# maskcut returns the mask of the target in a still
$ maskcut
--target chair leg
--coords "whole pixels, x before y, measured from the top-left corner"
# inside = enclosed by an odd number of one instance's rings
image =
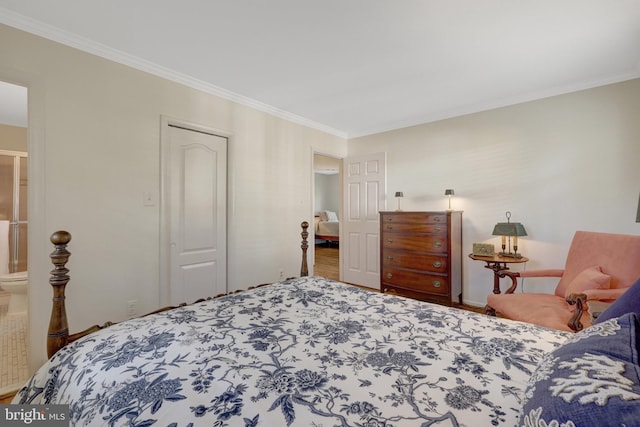
[[[488,305],[486,305],[485,308],[485,314],[491,316],[495,317],[496,316],[496,312],[494,308]]]

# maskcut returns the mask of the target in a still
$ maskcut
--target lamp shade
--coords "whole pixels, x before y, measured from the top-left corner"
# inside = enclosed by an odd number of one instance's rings
[[[521,223],[516,223],[505,222],[501,223],[497,223],[494,227],[492,235],[505,236],[527,236],[527,233],[524,227]]]
[[[446,189],[444,195],[449,196],[455,195],[454,189]]]
[[[395,193],[395,197],[403,197],[403,192],[399,191]]]

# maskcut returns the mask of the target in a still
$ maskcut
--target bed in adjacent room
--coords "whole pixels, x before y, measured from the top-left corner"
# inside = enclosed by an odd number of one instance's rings
[[[368,290],[318,277],[300,277],[187,305],[103,328],[61,347],[19,392],[13,403],[70,404],[71,425],[148,426],[389,426],[515,426],[525,405],[533,399],[536,389],[525,390],[531,378],[549,379],[554,352],[579,335]],[[67,260],[52,256],[56,265],[52,285],[68,280],[64,265]],[[534,408],[527,415],[534,426],[541,418]],[[615,336],[615,328],[609,326],[594,331]],[[307,243],[303,237],[303,255]]]
[[[315,218],[315,238],[325,240],[331,242],[339,242],[339,221],[336,212],[330,211],[321,211]]]

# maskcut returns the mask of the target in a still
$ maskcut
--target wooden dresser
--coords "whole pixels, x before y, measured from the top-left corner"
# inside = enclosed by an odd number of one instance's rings
[[[396,212],[380,212],[381,292],[390,292],[417,299],[449,305],[462,302],[462,211],[415,212],[394,211]]]

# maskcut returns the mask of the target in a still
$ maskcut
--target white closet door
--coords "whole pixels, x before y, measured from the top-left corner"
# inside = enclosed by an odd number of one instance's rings
[[[170,271],[169,296],[171,304],[193,301],[197,299],[226,292],[226,184],[227,138],[202,132],[169,126],[168,132],[169,144],[169,159],[165,164],[168,169],[167,184],[170,221]]]

